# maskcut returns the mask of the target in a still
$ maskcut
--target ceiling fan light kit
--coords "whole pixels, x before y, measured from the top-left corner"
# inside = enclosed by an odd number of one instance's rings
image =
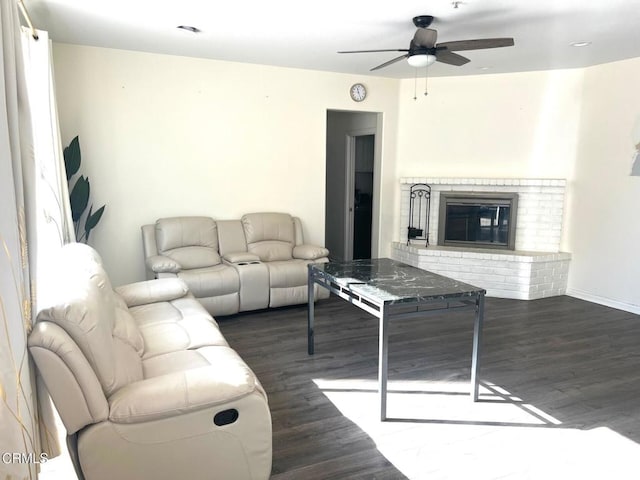
[[[410,66],[417,68],[423,68],[433,64],[436,60],[436,56],[431,54],[417,54],[407,57],[407,61]]]

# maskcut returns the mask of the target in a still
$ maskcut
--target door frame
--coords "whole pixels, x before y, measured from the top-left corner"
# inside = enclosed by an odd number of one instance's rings
[[[373,184],[373,198],[375,203],[377,191],[376,181],[377,177],[378,135],[378,128],[355,129],[346,133],[345,140],[346,149],[345,156],[345,184],[344,189],[345,193],[344,210],[344,249],[346,260],[353,260],[354,216],[355,174],[356,137],[370,135],[374,135],[373,170],[374,181]],[[374,243],[374,230],[372,227],[372,256],[374,251],[373,247]],[[372,211],[372,222],[375,222],[374,218],[375,207]]]

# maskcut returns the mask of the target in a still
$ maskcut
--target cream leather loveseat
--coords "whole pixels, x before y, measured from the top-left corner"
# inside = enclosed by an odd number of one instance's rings
[[[56,290],[52,295],[51,304],[39,312],[38,320],[29,336],[29,350],[51,395],[67,431],[69,449],[80,477],[88,480],[267,479],[270,475],[272,446],[271,421],[266,394],[252,371],[228,345],[214,320],[192,296],[183,281],[176,278],[140,282],[113,289],[96,252],[84,244],[69,244],[61,250]]]
[[[163,218],[142,227],[143,245],[148,278],[178,277],[188,285],[192,293],[213,316],[233,314],[244,311],[306,303],[308,296],[307,278],[308,272],[307,265],[312,262],[327,262],[329,251],[325,248],[304,243],[300,219],[285,213],[253,213],[244,215],[240,220],[214,220],[208,217],[191,216]],[[315,299],[328,297],[328,291],[314,285]]]

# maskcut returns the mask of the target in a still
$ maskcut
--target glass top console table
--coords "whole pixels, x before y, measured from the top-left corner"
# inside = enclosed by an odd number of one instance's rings
[[[389,321],[424,316],[445,311],[466,309],[475,311],[471,374],[471,397],[474,402],[478,400],[480,360],[481,353],[485,290],[456,280],[386,258],[315,264],[308,265],[308,355],[314,355],[314,284],[318,284],[340,297],[373,315],[379,319],[379,341],[378,384],[381,420],[386,420],[387,398]]]

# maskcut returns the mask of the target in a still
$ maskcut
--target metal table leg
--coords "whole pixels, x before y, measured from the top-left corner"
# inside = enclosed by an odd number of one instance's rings
[[[309,267],[308,272],[308,354],[313,356],[314,352],[314,283],[315,285],[314,276],[312,271]]]
[[[484,318],[484,293],[478,293],[476,300],[474,330],[472,358],[471,379],[471,387],[472,385],[471,395],[474,402],[478,400],[479,392],[479,388],[480,358],[482,351],[483,320]]]
[[[379,363],[378,376],[379,386],[380,408],[380,417],[381,421],[386,420],[387,392],[388,366],[388,340],[389,316],[385,309],[383,309],[381,317],[379,319],[380,324],[379,331]]]

